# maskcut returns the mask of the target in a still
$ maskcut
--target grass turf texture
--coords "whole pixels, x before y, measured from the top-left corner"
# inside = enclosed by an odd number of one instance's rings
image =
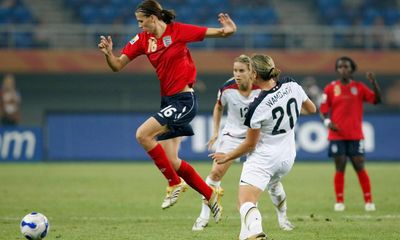
[[[225,190],[225,195],[223,199],[224,211],[223,219],[218,225],[213,222],[202,232],[192,232],[191,228],[200,211],[200,196],[192,189],[182,195],[177,204],[170,209],[162,210],[160,206],[165,192],[166,183],[162,176],[152,164],[103,163],[83,164],[69,163],[71,164],[0,164],[0,240],[22,239],[19,229],[20,220],[26,214],[33,211],[41,212],[49,218],[51,228],[47,240],[54,239],[76,240],[103,239],[185,239],[237,239],[240,226],[240,219],[236,209],[237,187],[242,164],[234,164],[226,176],[222,184]],[[283,182],[288,198],[288,215],[297,228],[291,232],[284,232],[279,229],[271,201],[265,192],[258,205],[263,216],[263,226],[270,239],[400,239],[400,186],[400,164],[388,163],[368,163],[367,167],[371,177],[374,201],[377,207],[377,212],[365,213],[360,186],[353,170],[349,164],[346,175],[345,192],[346,211],[339,213],[333,211],[334,196],[333,191],[333,163],[296,163],[290,174],[284,178]],[[205,177],[210,169],[210,164],[194,164],[195,168]]]

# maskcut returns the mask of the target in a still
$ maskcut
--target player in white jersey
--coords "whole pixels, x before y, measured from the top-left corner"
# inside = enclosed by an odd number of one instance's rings
[[[257,207],[258,200],[264,190],[268,189],[277,212],[279,222],[283,221],[290,225],[286,216],[286,194],[279,180],[291,170],[296,154],[294,128],[300,112],[304,114],[316,112],[316,108],[299,84],[293,79],[287,76],[275,82],[281,72],[276,67],[271,57],[264,55],[256,55],[252,57],[253,67],[257,75],[254,83],[262,89],[260,95],[250,104],[245,123],[248,127],[246,138],[236,149],[227,153],[217,153],[211,154],[212,158],[219,164],[223,164],[247,153],[249,154],[242,170],[239,189],[239,200],[241,220],[241,228],[239,239],[267,239],[262,227],[262,220],[260,212]]]
[[[213,112],[213,133],[208,143],[209,151],[219,137],[219,140],[215,150],[218,152],[228,152],[234,149],[242,143],[246,136],[247,128],[244,124],[245,116],[248,110],[248,106],[261,91],[258,86],[252,85],[251,74],[255,75],[251,70],[251,58],[245,55],[241,55],[234,59],[233,72],[234,77],[230,79],[219,89],[216,103]],[[222,193],[221,180],[233,162],[229,162],[225,164],[218,164],[214,163],[210,172],[206,179],[206,183],[218,190]],[[210,208],[203,201],[201,213],[192,227],[192,231],[201,231],[206,227],[209,221],[210,213]],[[227,109],[227,118],[224,127],[219,135],[220,124],[224,109]]]

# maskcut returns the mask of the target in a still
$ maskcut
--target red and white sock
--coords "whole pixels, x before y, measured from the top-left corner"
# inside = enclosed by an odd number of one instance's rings
[[[343,203],[344,201],[344,172],[337,171],[335,174],[334,179],[334,185],[336,197],[336,202],[339,203]]]
[[[359,181],[360,184],[363,192],[364,199],[366,203],[372,202],[371,188],[369,175],[365,169],[362,170],[358,172],[357,173]]]
[[[190,186],[205,197],[208,201],[210,199],[213,191],[211,187],[206,184],[206,183],[190,164],[183,160],[182,159],[181,164],[179,170],[177,171],[178,175],[184,179],[189,186]]]
[[[169,186],[172,186],[180,183],[182,181],[181,180],[176,172],[173,168],[163,148],[160,144],[157,144],[152,150],[148,151],[149,156],[152,158],[155,164],[164,176],[168,181]]]

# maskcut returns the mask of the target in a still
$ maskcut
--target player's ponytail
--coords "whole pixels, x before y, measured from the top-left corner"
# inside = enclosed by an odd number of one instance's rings
[[[252,62],[253,68],[261,79],[265,81],[278,78],[281,72],[278,68],[276,68],[273,60],[270,56],[257,54],[252,56]]]
[[[146,16],[154,15],[159,19],[163,21],[168,24],[172,22],[175,19],[176,15],[174,11],[175,10],[167,10],[163,9],[160,3],[159,3],[155,0],[144,0],[137,6],[136,11],[136,12],[140,12],[144,14]]]
[[[164,22],[168,24],[172,22],[175,19],[176,15],[174,11],[175,10],[167,10],[163,9],[161,12],[161,18]]]

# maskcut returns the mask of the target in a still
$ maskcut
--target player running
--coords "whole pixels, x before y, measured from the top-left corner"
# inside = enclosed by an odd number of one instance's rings
[[[363,111],[363,102],[368,102],[372,104],[377,104],[381,102],[381,96],[378,84],[373,73],[368,72],[367,77],[373,87],[373,92],[367,86],[360,82],[355,81],[352,76],[357,67],[354,61],[348,57],[341,57],[336,61],[335,68],[341,78],[334,81],[325,87],[322,102],[320,108],[321,115],[324,121],[325,126],[329,129],[329,156],[334,158],[336,170],[334,178],[334,184],[336,196],[336,202],[334,205],[334,211],[345,211],[344,198],[344,173],[348,157],[352,163],[354,169],[357,173],[360,184],[364,195],[365,207],[365,211],[375,211],[375,205],[372,200],[370,180],[364,165],[364,150],[362,125]]]
[[[219,142],[216,148],[216,152],[221,152],[225,153],[234,149],[243,142],[246,135],[247,128],[244,124],[245,116],[248,110],[248,106],[261,91],[258,87],[252,84],[252,76],[254,72],[251,67],[251,58],[245,55],[241,55],[234,59],[233,72],[234,77],[228,80],[221,88],[218,92],[217,101],[214,107],[213,114],[213,134],[208,143],[208,147],[210,151],[219,137],[220,123],[225,108],[227,108],[227,117],[225,126],[222,130]],[[231,161],[224,164],[219,164],[213,163],[212,168],[206,179],[206,183],[216,189],[223,191],[220,185],[223,177],[232,163]],[[210,214],[210,209],[207,204],[203,203],[200,215],[197,219],[192,228],[193,231],[201,231],[208,225]]]
[[[285,77],[277,81],[273,80],[278,78],[280,70],[276,68],[272,58],[265,55],[256,55],[251,58],[256,74],[255,84],[259,86],[262,90],[259,96],[251,103],[244,123],[248,128],[245,140],[235,149],[226,153],[215,153],[210,156],[219,164],[223,164],[249,152],[247,160],[243,165],[239,189],[239,200],[241,220],[241,228],[239,239],[268,239],[263,230],[261,214],[257,207],[258,200],[265,189],[271,192],[271,197],[276,209],[279,221],[288,221],[286,215],[286,194],[280,181],[282,177],[290,171],[295,160],[296,152],[294,133],[294,128],[300,113],[314,113],[316,108],[299,84],[289,77]]]
[[[222,209],[219,203],[220,195],[208,185],[204,181],[189,163],[179,158],[178,151],[182,136],[190,136],[194,134],[190,123],[196,114],[197,110],[197,99],[193,89],[195,83],[196,71],[194,63],[187,47],[187,43],[201,41],[205,38],[214,37],[227,37],[236,32],[236,25],[227,14],[219,14],[218,19],[222,26],[221,28],[210,28],[174,22],[175,16],[173,11],[165,10],[156,0],[145,0],[138,5],[135,11],[135,15],[139,26],[143,31],[131,39],[123,49],[120,56],[114,56],[113,51],[113,43],[111,37],[101,36],[98,46],[105,55],[109,67],[114,71],[121,71],[127,64],[140,55],[145,54],[155,69],[161,86],[161,110],[148,119],[137,129],[136,136],[137,140],[148,153],[168,182],[167,192],[161,207],[164,209],[174,205],[186,187],[186,183],[204,196],[213,213],[216,222],[220,221]]]

